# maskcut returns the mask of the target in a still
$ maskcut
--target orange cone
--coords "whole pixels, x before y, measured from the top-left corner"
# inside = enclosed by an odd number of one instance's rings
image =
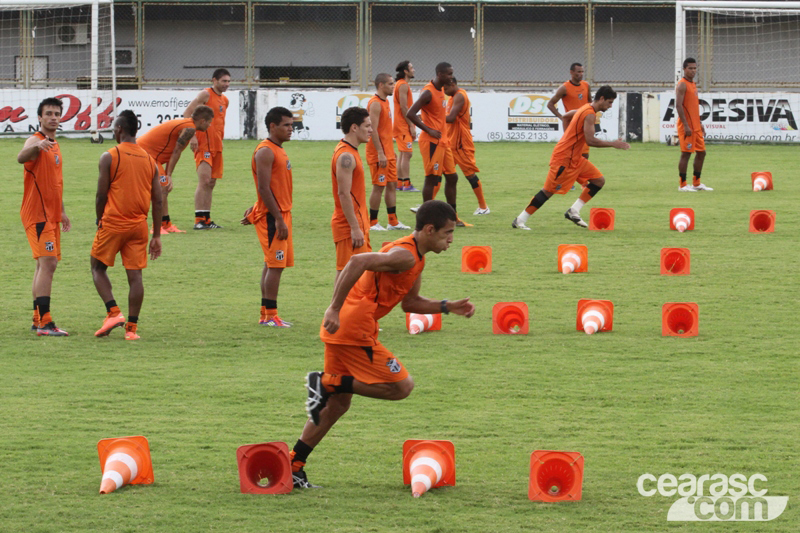
[[[293,485],[291,470],[289,448],[285,442],[269,442],[242,446],[237,449],[237,460],[241,493],[257,494],[284,494],[292,491]]]
[[[442,324],[441,314],[428,314],[406,313],[406,325],[409,332],[413,335],[426,331],[437,331],[441,330]]]
[[[530,467],[529,490],[528,495],[530,500],[548,502],[571,501],[579,501],[582,497],[582,488],[584,459],[580,453],[543,450],[537,450],[532,453]]]
[[[575,244],[563,244],[558,246],[557,253],[557,257],[558,269],[564,274],[568,274],[574,272],[588,272],[588,251],[587,246]]]
[[[615,215],[614,209],[602,208],[591,208],[590,213],[589,230],[597,230],[610,231],[614,229]]]
[[[604,300],[582,299],[578,303],[576,330],[583,331],[590,335],[600,331],[611,331],[613,326],[613,311],[614,307],[612,301]]]
[[[690,251],[686,248],[661,248],[661,275],[690,275]]]
[[[776,215],[774,211],[768,210],[753,210],[750,214],[750,232],[755,233],[769,233],[774,232],[775,220]]]
[[[699,306],[695,303],[676,303],[665,303],[662,308],[662,336],[675,336],[684,337],[697,336],[699,328]]]
[[[767,190],[773,190],[772,176],[770,172],[753,172],[751,176],[752,187],[755,192]]]
[[[133,436],[120,438],[111,438],[100,440],[97,445],[102,474],[100,494],[106,494],[114,491],[127,484],[151,484],[154,480],[152,465],[150,455],[149,444],[146,438],[142,436]]]
[[[412,495],[416,498],[432,488],[455,485],[455,452],[453,442],[441,440],[406,440],[403,445],[403,481],[405,485],[411,485]]]
[[[694,220],[695,218],[693,209],[689,208],[675,208],[670,211],[670,230],[676,230],[680,232],[683,232],[694,229]]]
[[[491,273],[492,269],[492,250],[491,246],[466,246],[462,248],[462,261],[461,272],[470,273],[482,274]]]
[[[523,302],[502,302],[494,305],[492,311],[492,326],[494,334],[528,334],[529,330],[529,316],[527,304]]]

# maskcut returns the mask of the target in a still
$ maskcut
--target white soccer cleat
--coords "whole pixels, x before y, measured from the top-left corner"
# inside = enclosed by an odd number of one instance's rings
[[[689,184],[687,184],[678,188],[679,192],[696,192],[697,190],[695,187]]]
[[[378,223],[376,223],[376,224],[370,227],[370,231],[387,231],[387,229],[382,226]]]
[[[527,226],[523,223],[519,222],[517,218],[515,218],[512,222],[511,226],[515,229],[527,230],[531,230],[531,228]]]
[[[707,186],[702,183],[701,183],[696,186],[694,186],[694,190],[697,191],[713,191],[713,188]]]
[[[488,206],[486,207],[488,208],[483,209],[479,207],[473,214],[474,215],[485,215],[490,213],[490,210]]]
[[[418,205],[414,207],[409,208],[412,213],[417,213],[418,210],[420,206]]]
[[[398,223],[395,225],[387,225],[387,230],[407,230],[412,229],[408,226],[404,224],[398,220]]]

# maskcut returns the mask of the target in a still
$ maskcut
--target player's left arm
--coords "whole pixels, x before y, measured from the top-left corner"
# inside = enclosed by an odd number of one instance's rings
[[[153,221],[153,232],[149,247],[150,259],[155,260],[160,256],[162,250],[160,237],[161,233],[161,223],[163,208],[162,194],[158,169],[154,163],[153,173],[153,177],[151,181],[151,205]]]
[[[612,141],[602,141],[595,136],[595,122],[596,118],[594,114],[588,112],[584,120],[584,134],[587,145],[594,147],[611,147],[623,150],[627,150],[631,147],[628,143],[620,140]]]
[[[167,192],[171,192],[173,185],[171,176],[181,156],[182,151],[184,150],[194,136],[195,129],[190,127],[183,130],[176,141],[176,144],[166,168],[165,173],[168,181]]]
[[[469,297],[454,301],[444,300],[433,300],[428,298],[422,297],[419,293],[421,285],[421,275],[415,282],[412,288],[404,298],[401,305],[403,311],[409,313],[432,314],[441,313],[446,310],[447,314],[451,312],[468,318],[474,315],[475,307],[470,301]]]
[[[110,171],[112,160],[112,155],[108,152],[104,152],[99,161],[99,174],[96,197],[96,217],[98,221],[103,217],[105,207],[107,203],[111,180],[110,175]]]
[[[386,168],[388,160],[382,146],[378,130],[380,122],[381,110],[381,105],[376,101],[369,106],[369,115],[372,126],[372,132],[370,142],[372,142],[377,152],[379,165],[382,168]]]
[[[547,106],[548,110],[555,116],[563,121],[566,115],[563,115],[559,112],[556,104],[566,95],[566,87],[562,84],[557,90],[553,97],[548,101]],[[566,121],[564,127],[566,128],[567,123]]]
[[[199,105],[206,105],[208,102],[210,97],[209,93],[205,90],[201,90],[195,98],[187,107],[184,112],[183,117],[186,118],[191,118],[194,111]]]
[[[446,118],[446,123],[455,123],[459,114],[463,108],[465,103],[463,94],[460,92],[453,97],[453,104],[449,113]]]

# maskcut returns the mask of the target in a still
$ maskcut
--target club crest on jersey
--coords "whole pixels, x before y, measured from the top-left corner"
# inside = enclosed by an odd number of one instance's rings
[[[401,366],[399,362],[394,358],[391,359],[386,362],[386,365],[391,373],[398,373],[400,372],[402,367]]]
[[[50,252],[54,250],[54,244],[52,241],[49,241],[45,242],[45,250],[49,252]]]
[[[578,95],[578,99],[581,100],[582,100],[584,95],[582,94],[584,93],[582,93]]]
[[[291,170],[291,165],[290,161],[287,160],[287,170]]]
[[[276,260],[279,261],[283,261],[284,259],[284,251],[282,250],[277,250],[275,256],[276,254]]]
[[[60,158],[58,154],[55,154],[54,157],[56,166],[60,164]]]
[[[220,105],[219,107],[219,111],[222,112],[224,111],[223,105]]]

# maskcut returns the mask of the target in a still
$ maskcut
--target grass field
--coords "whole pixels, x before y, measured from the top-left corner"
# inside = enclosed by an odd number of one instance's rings
[[[543,184],[552,144],[480,144],[477,155],[491,215],[474,218],[475,199],[463,178],[458,199],[462,216],[476,227],[458,230],[451,250],[428,258],[422,294],[434,298],[471,297],[478,310],[472,319],[447,315],[442,331],[410,337],[398,308],[382,321],[381,340],[403,361],[417,384],[410,398],[396,404],[361,398],[308,459],[309,478],[326,488],[272,497],[239,494],[235,448],[255,442],[284,441],[293,446],[305,421],[303,375],[323,365],[318,329],[331,295],[335,260],[331,239],[330,142],[290,142],[286,147],[294,169],[294,231],[296,266],[284,273],[279,298],[280,315],[294,323],[293,329],[277,330],[257,326],[263,256],[253,229],[237,222],[255,195],[249,160],[256,141],[226,142],[225,177],[216,189],[212,217],[224,230],[192,232],[195,177],[190,157],[180,161],[170,202],[172,219],[188,233],[163,237],[163,256],[145,269],[145,302],[140,317],[140,342],[125,342],[119,329],[103,340],[92,337],[106,312],[89,274],[98,157],[111,145],[63,140],[65,203],[74,228],[62,238],[63,259],[55,275],[52,304],[56,324],[70,332],[70,338],[38,338],[30,332],[32,259],[18,215],[22,192],[22,168],[14,162],[22,140],[0,141],[0,160],[7,164],[0,187],[3,226],[0,324],[3,415],[0,419],[0,530],[26,532],[77,531],[398,532],[635,531],[797,531],[800,527],[798,356],[798,212],[797,147],[710,146],[702,179],[716,191],[690,194],[677,192],[677,149],[638,143],[628,152],[593,150],[591,159],[606,175],[607,185],[589,205],[616,209],[614,232],[583,231],[562,217],[577,195],[556,196],[529,220],[533,232],[513,231],[509,223]],[[777,520],[762,524],[699,525],[665,520],[675,497],[639,496],[636,479],[645,474],[765,474],[770,496],[789,496],[789,507]],[[586,459],[582,502],[537,505],[526,498],[530,452],[539,449],[580,451]],[[108,496],[97,495],[101,476],[95,444],[100,438],[141,434],[149,437],[156,479],[152,486],[128,486]],[[401,446],[409,438],[450,439],[456,446],[457,486],[433,490],[416,501],[402,484]],[[692,301],[700,305],[700,335],[694,338],[661,337],[661,305],[671,301]],[[574,329],[578,298],[612,299],[616,307],[613,332],[588,336]],[[496,301],[526,301],[532,313],[531,333],[526,336],[492,336],[491,309]],[[565,276],[556,271],[556,247],[564,242],[588,244],[590,272]],[[460,273],[460,250],[463,245],[492,245],[494,266],[490,276]],[[669,246],[689,247],[693,257],[690,277],[659,276],[659,249]],[[748,233],[749,211],[763,208],[777,211],[776,232],[758,235]],[[696,230],[682,234],[668,231],[668,211],[677,206],[696,210]],[[777,183],[775,192],[751,193],[749,173],[771,169]],[[124,313],[127,307],[127,286],[121,263],[109,271]],[[401,221],[414,225],[408,208],[421,200],[417,193],[397,193]],[[412,177],[422,185],[419,153],[412,160]],[[372,233],[373,246],[390,238]]]

